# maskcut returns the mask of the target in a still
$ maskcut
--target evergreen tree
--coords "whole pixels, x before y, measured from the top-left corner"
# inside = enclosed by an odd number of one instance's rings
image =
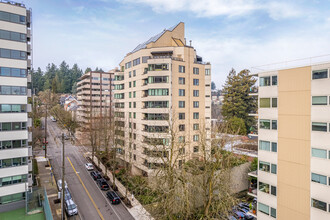
[[[85,71],[85,73],[90,72],[93,70],[89,67],[87,67]]]
[[[216,85],[212,80],[211,85],[211,90],[216,90]]]
[[[251,127],[255,125],[255,118],[247,115],[251,112],[255,112],[257,109],[257,103],[254,97],[249,95],[250,90],[255,84],[256,80],[249,74],[249,70],[245,69],[237,74],[233,68],[229,73],[225,84],[222,91],[224,95],[224,99],[222,109],[222,114],[227,121],[235,117],[243,119],[246,127],[246,130],[249,131]]]

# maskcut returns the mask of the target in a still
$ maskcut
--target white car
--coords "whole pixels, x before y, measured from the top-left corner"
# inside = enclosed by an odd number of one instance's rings
[[[62,179],[59,179],[57,182],[58,190],[61,191],[62,189]],[[65,188],[68,188],[67,182],[65,180],[64,182]]]
[[[93,168],[93,164],[89,163],[86,163],[85,166],[88,171],[95,169]]]

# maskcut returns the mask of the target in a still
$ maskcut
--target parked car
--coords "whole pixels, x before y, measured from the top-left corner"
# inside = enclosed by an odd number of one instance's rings
[[[50,116],[50,118],[52,122],[56,122],[56,119],[52,116]]]
[[[69,140],[69,136],[68,135],[64,133],[64,138],[65,140]]]
[[[65,209],[68,215],[68,216],[72,216],[78,214],[78,211],[77,206],[72,199],[68,199],[70,200],[66,200],[65,203]]]
[[[105,190],[106,191],[110,189],[109,185],[108,184],[104,178],[100,178],[102,179],[97,179],[97,183],[99,186],[101,190]]]
[[[115,193],[117,192],[111,191],[107,192],[106,194],[108,198],[111,202],[113,204],[119,204],[120,202],[120,197]]]
[[[253,220],[254,218],[251,214],[247,213],[249,212],[249,209],[239,207],[238,206],[236,210],[240,212],[244,213],[244,216],[246,220]]]
[[[229,216],[228,219],[231,220],[238,220],[233,216]]]
[[[93,168],[93,164],[89,163],[86,163],[85,166],[88,171],[95,169]]]
[[[100,173],[95,171],[92,171],[90,174],[94,180],[101,179],[102,177]]]
[[[65,188],[64,193],[65,201],[68,200],[72,199],[71,193],[70,192],[68,188]],[[60,200],[61,196],[61,192],[58,192],[58,197]]]
[[[59,179],[57,182],[58,190],[61,191],[62,189],[62,179]],[[64,182],[65,188],[68,188],[67,182],[65,180]]]
[[[242,212],[235,210],[233,210],[233,217],[234,217],[239,220],[243,220],[245,218],[245,214]]]

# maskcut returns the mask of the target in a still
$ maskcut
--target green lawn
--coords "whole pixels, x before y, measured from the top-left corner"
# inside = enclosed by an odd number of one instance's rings
[[[30,215],[26,215],[25,212],[25,208],[20,208],[22,209],[19,209],[7,212],[0,213],[0,219],[3,220],[45,220],[45,218],[44,213],[39,213]]]

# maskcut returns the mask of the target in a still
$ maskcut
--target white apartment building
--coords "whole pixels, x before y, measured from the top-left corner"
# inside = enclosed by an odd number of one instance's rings
[[[32,96],[28,85],[31,81],[31,75],[28,73],[31,68],[31,10],[27,10],[24,4],[1,0],[0,3],[0,211],[8,210],[8,206],[13,207],[17,204],[24,205],[25,193],[32,184],[32,164],[31,160],[32,152],[32,135],[30,131],[32,124],[32,120],[28,118],[28,114],[31,110],[31,106],[28,102],[28,97]]]
[[[258,201],[257,218],[263,220],[279,219],[284,220],[292,219],[307,220],[325,220],[330,219],[330,77],[330,62],[323,62],[310,65],[280,69],[258,73],[259,83],[258,135],[259,141],[257,184],[257,197]]]
[[[116,147],[121,159],[132,165],[132,173],[149,176],[157,167],[162,166],[163,157],[167,159],[170,155],[169,146],[175,142],[178,149],[171,150],[176,157],[178,166],[191,159],[201,157],[201,142],[205,141],[209,147],[211,135],[211,67],[210,63],[203,62],[201,57],[196,54],[196,50],[190,45],[186,45],[184,23],[180,23],[165,30],[136,47],[133,51],[127,54],[120,64],[121,72],[115,72],[114,90]]]

